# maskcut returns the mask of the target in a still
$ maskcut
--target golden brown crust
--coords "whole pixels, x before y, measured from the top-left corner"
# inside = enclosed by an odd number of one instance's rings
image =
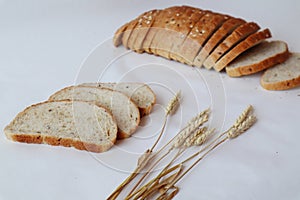
[[[262,77],[260,81],[262,87],[266,89],[267,90],[285,90],[293,88],[300,86],[300,75],[299,77],[291,79],[292,80],[287,80],[283,81],[270,83],[271,82],[264,82]]]
[[[278,64],[282,63],[288,59],[290,54],[287,47],[286,51],[268,58],[264,60],[261,62],[245,66],[239,67],[226,67],[226,73],[231,77],[239,77],[241,76],[253,74],[264,70],[269,68],[277,64]]]
[[[203,65],[208,69],[212,68],[221,57],[233,47],[241,41],[250,35],[258,31],[260,28],[257,24],[253,22],[251,22],[243,24],[233,31],[223,42],[219,44],[216,48],[207,58],[204,62]]]
[[[92,152],[100,153],[106,151],[112,147],[115,142],[115,140],[110,141],[110,143],[106,143],[106,145],[98,145],[90,143],[79,141],[81,140],[76,140],[69,138],[59,138],[51,136],[45,136],[38,134],[26,135],[20,134],[14,133],[16,134],[11,134],[11,140],[24,143],[43,144],[47,144],[49,145],[56,146],[73,147],[79,150],[84,150]]]
[[[124,32],[127,28],[128,24],[127,22],[126,24],[125,24],[118,29],[115,33],[113,38],[113,42],[114,46],[118,47],[118,46],[122,44],[122,40]]]
[[[214,69],[218,71],[220,71],[223,69],[232,61],[239,55],[248,49],[252,47],[266,39],[271,37],[271,33],[269,29],[265,29],[265,30],[255,33],[246,38],[245,40],[241,42],[231,50],[227,53],[214,65]]]

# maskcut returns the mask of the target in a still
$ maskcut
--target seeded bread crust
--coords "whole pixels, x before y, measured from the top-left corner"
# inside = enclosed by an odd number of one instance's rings
[[[170,35],[175,25],[175,22],[180,20],[182,14],[184,14],[188,7],[184,6],[175,6],[163,10],[160,12],[164,13],[162,17],[161,18],[156,20],[156,22],[157,22],[155,27],[152,27],[153,31],[155,31],[155,34],[150,45],[150,50],[153,54],[158,55],[160,55],[165,58],[168,53],[167,49],[168,49],[171,44],[171,43],[165,40],[169,40],[166,36]],[[177,12],[180,15],[176,16]],[[164,56],[161,55],[166,55]]]
[[[147,13],[149,14],[147,15],[141,19],[139,21],[136,27],[133,31],[134,38],[135,36],[134,43],[132,49],[133,50],[138,53],[143,53],[144,51],[143,47],[143,43],[147,35],[155,20],[157,15],[159,14],[160,10],[153,10]]]
[[[135,22],[130,33],[130,35],[128,35],[128,39],[127,46],[129,49],[134,50],[135,41],[138,36],[139,32],[139,29],[142,23],[151,23],[153,14],[157,10],[152,10],[145,12],[133,21],[135,21]]]
[[[223,22],[229,18],[228,16],[210,12],[211,11],[207,11],[207,12],[196,24],[190,33],[187,40],[186,39],[181,49],[182,55],[178,55],[182,58],[178,60],[180,61],[180,62],[189,64],[190,65],[196,65],[194,61],[197,55],[200,50],[211,36],[223,23]]]
[[[243,40],[250,35],[258,31],[260,28],[257,24],[253,22],[251,22],[243,24],[236,29],[218,45],[214,51],[210,54],[204,62],[203,64],[207,69],[211,69],[221,57],[227,53],[227,52],[241,41]]]
[[[117,122],[118,130],[117,138],[122,139],[130,137],[136,130],[139,124],[140,120],[140,115],[138,107],[131,101],[129,97],[120,92],[107,89],[94,87],[76,86],[71,86],[62,89],[57,92],[49,97],[50,101],[64,100],[66,99],[71,100],[82,101],[86,101],[94,103],[103,107],[109,110],[113,115]]]
[[[281,41],[275,41],[269,42],[265,41],[252,48],[248,50],[238,57],[231,63],[226,67],[226,71],[229,76],[234,77],[238,77],[246,75],[248,75],[256,73],[280,63],[284,62],[288,59],[289,55],[288,47],[286,43]],[[274,53],[271,55],[263,55],[264,51],[268,51],[270,53]],[[258,60],[253,58],[256,56],[262,57]],[[277,50],[275,46],[284,47]],[[243,64],[246,62],[248,64]]]
[[[266,70],[262,76],[260,82],[262,87],[268,90],[285,90],[293,88],[300,86],[300,53],[291,53],[291,54],[288,59],[284,62]]]
[[[154,21],[147,34],[143,42],[142,46],[145,51],[146,52],[150,54],[154,53],[152,47],[153,44],[152,43],[158,31],[161,27],[159,26],[167,19],[169,19],[180,6],[172,6],[174,7],[167,8],[160,11],[155,17]]]
[[[239,55],[241,54],[250,48],[258,44],[266,39],[271,37],[271,33],[269,29],[265,29],[265,30],[255,33],[249,36],[243,41],[241,42],[236,46],[228,52],[219,60],[217,62],[214,67],[215,70],[220,71],[223,69],[232,61]]]
[[[223,24],[211,37],[200,51],[196,58],[195,63],[197,63],[197,66],[202,66],[205,60],[217,45],[229,35],[239,26],[245,23],[246,23],[245,20],[237,18],[231,18],[226,21]]]
[[[115,121],[109,111],[102,107],[96,106],[105,112],[110,116],[110,120],[113,122],[112,127],[107,127],[110,132],[110,137],[106,142],[101,144],[97,144],[97,141],[93,142],[87,142],[77,138],[76,137],[72,138],[68,138],[64,136],[54,136],[41,132],[38,130],[30,132],[22,132],[22,130],[16,130],[18,122],[16,120],[22,120],[23,116],[25,116],[29,111],[34,109],[42,105],[49,104],[53,104],[55,103],[63,105],[61,106],[67,105],[72,106],[73,102],[69,100],[65,100],[61,101],[48,101],[35,104],[28,107],[17,115],[13,121],[9,125],[5,127],[4,132],[6,136],[10,140],[24,143],[47,144],[55,146],[73,147],[79,150],[84,150],[98,153],[106,151],[112,147],[116,140],[117,132],[117,126]],[[76,103],[81,104],[88,104],[93,107],[97,105],[91,103],[85,102],[80,102],[76,101]],[[64,109],[62,109],[60,113],[64,113]],[[31,123],[39,123],[34,121]]]
[[[151,88],[147,85],[143,83],[128,82],[123,82],[119,83],[85,83],[78,85],[81,86],[96,87],[100,88],[104,88],[118,91],[123,93],[129,97],[138,107],[140,112],[140,117],[150,114],[152,108],[156,102],[156,97],[154,93]]]
[[[172,60],[179,61],[181,60],[181,50],[182,46],[193,28],[196,24],[206,12],[202,10],[198,9],[189,9],[189,11],[185,13],[185,15],[181,17],[179,24],[180,22],[181,26],[177,33],[173,31],[173,36],[171,41],[172,45],[171,49],[169,50],[169,54],[167,58]]]

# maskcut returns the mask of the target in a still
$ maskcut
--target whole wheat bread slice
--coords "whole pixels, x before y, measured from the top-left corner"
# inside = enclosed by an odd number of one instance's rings
[[[258,31],[260,28],[256,23],[252,22],[249,22],[241,25],[236,29],[218,45],[214,50],[206,59],[203,63],[204,67],[208,69],[211,69],[220,58],[231,49],[241,41],[243,40],[250,35]]]
[[[268,90],[284,90],[296,87],[300,85],[300,53],[291,53],[290,57],[284,62],[280,64],[278,64],[271,68],[267,69],[264,73],[261,78],[261,83],[262,87]]]
[[[237,45],[218,60],[214,67],[215,70],[220,71],[223,69],[232,61],[239,55],[241,54],[250,48],[258,44],[266,39],[271,37],[271,32],[268,30],[270,29],[264,29],[264,30],[253,34],[249,36],[244,40]]]
[[[246,23],[245,20],[237,18],[231,18],[226,21],[223,24],[211,37],[200,51],[196,58],[197,59],[193,62],[197,63],[197,66],[202,66],[205,60],[218,44],[234,31],[237,27],[245,23]]]
[[[156,97],[154,93],[151,88],[147,85],[143,83],[129,82],[122,82],[120,83],[84,83],[79,85],[81,86],[85,86],[94,87],[105,88],[118,91],[123,93],[129,97],[138,107],[140,111],[140,116],[144,116],[150,114],[152,108],[156,101]]]
[[[67,99],[71,100],[86,101],[95,103],[109,110],[117,121],[118,129],[118,139],[126,138],[132,135],[137,128],[140,121],[140,115],[139,110],[135,104],[131,101],[129,97],[120,92],[107,89],[99,88],[95,87],[75,86],[66,87],[52,95],[49,99],[50,101]]]
[[[225,68],[228,75],[232,77],[236,77],[253,74],[283,62],[288,59],[289,55],[288,47],[286,43],[282,41],[273,41],[269,42],[265,41],[251,48],[239,56]]]
[[[57,146],[74,147],[80,150],[85,150],[93,152],[102,152],[108,150],[115,142],[117,135],[117,126],[115,121],[109,111],[92,103],[72,101],[50,101],[46,102],[40,103],[31,106],[19,113],[9,125],[5,127],[4,132],[9,140],[27,143],[48,144]]]

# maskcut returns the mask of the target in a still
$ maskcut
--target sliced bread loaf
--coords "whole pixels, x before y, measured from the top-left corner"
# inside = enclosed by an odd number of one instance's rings
[[[139,111],[136,105],[131,101],[129,97],[120,92],[107,89],[94,87],[76,86],[70,86],[72,87],[67,87],[59,91],[52,95],[49,99],[51,101],[68,99],[71,100],[86,101],[95,103],[98,105],[102,106],[110,111],[116,120],[118,127],[118,138],[120,139],[128,137],[134,133],[137,128],[140,121],[140,116]]]
[[[156,97],[154,93],[151,88],[147,85],[143,83],[129,82],[123,82],[119,83],[84,83],[79,86],[87,86],[94,87],[105,88],[118,91],[123,93],[129,97],[138,107],[140,111],[140,116],[144,116],[150,114],[152,108],[156,101]]]
[[[229,76],[233,77],[237,77],[245,75],[253,74],[255,73],[271,67],[277,64],[285,61],[289,57],[289,53],[288,48],[286,43],[282,41],[274,41],[268,42],[266,41],[253,47],[245,52],[239,56],[232,62],[226,67],[226,71]]]
[[[117,126],[115,121],[109,111],[92,103],[72,101],[49,101],[30,106],[16,116],[16,118],[3,130],[9,140],[27,143],[49,144],[57,146],[74,147],[80,150],[85,150],[93,152],[102,152],[108,150],[115,142],[117,135]]]
[[[271,31],[270,33],[269,29],[265,29],[265,30],[255,33],[249,36],[244,40],[242,41],[218,60],[214,66],[214,69],[218,71],[220,71],[223,69],[232,61],[239,55],[241,54],[250,48],[258,44],[266,39],[271,37]]]
[[[291,53],[290,57],[284,62],[280,64],[278,64],[271,68],[267,69],[264,73],[261,78],[261,83],[262,87],[268,90],[284,90],[296,87],[300,85],[300,53]]]
[[[245,21],[241,19],[237,18],[231,18],[226,21],[223,24],[211,37],[200,51],[196,58],[195,62],[197,66],[202,66],[202,65],[205,60],[217,45],[230,34],[239,26],[245,23]]]
[[[249,22],[241,25],[237,28],[227,37],[222,41],[206,59],[203,64],[205,68],[210,69],[211,69],[220,58],[232,48],[241,41],[243,40],[250,35],[258,31],[260,28],[256,23],[252,22]]]

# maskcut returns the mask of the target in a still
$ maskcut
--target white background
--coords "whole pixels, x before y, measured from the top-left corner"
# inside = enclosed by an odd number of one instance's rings
[[[244,1],[217,0],[195,1],[151,1],[137,0],[81,1],[77,0],[49,1],[18,1],[0,0],[0,126],[2,130],[14,117],[19,112],[31,104],[46,100],[52,93],[61,88],[74,83],[81,64],[95,46],[110,38],[118,27],[145,11],[155,8],[164,8],[171,5],[186,4],[229,14],[256,22],[263,27],[269,27],[273,35],[273,39],[279,39],[287,42],[291,51],[300,51],[299,29],[300,9],[300,1],[295,0],[275,1]],[[233,199],[272,199],[276,200],[285,199],[293,200],[300,199],[300,152],[299,117],[300,88],[278,92],[266,91],[259,86],[259,75],[233,80],[222,73],[226,97],[226,112],[225,125],[229,125],[249,102],[254,105],[259,119],[258,123],[246,134],[219,148],[178,184],[182,188],[175,199]],[[110,168],[101,164],[88,153],[60,147],[50,147],[46,145],[31,145],[19,144],[8,141],[1,130],[0,145],[0,200],[28,199],[32,200],[43,199],[92,199],[105,199],[110,193],[128,174]],[[136,57],[143,56],[150,60],[155,57],[148,55],[136,55]],[[186,67],[187,73],[192,72],[192,68]],[[210,103],[204,103],[203,108],[208,107]]]

